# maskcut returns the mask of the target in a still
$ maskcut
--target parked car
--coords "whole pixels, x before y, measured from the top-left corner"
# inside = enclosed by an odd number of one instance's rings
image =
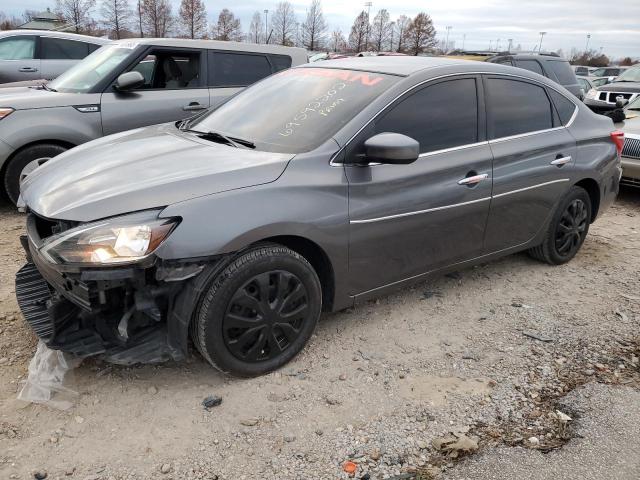
[[[605,77],[609,79],[609,81],[613,81],[616,77],[620,75],[625,71],[626,71],[628,67],[600,67],[602,68],[597,68],[590,71],[589,74],[590,77],[599,78]]]
[[[598,113],[604,113],[615,109],[617,100],[626,100],[630,103],[640,95],[640,65],[626,70],[612,82],[590,90],[585,97],[585,104],[594,111]]]
[[[24,81],[41,79],[52,80],[74,65],[104,44],[110,43],[108,39],[99,38],[69,33],[31,30],[12,30],[0,32],[0,83]]]
[[[581,76],[586,77],[584,76],[589,76],[590,72],[591,71],[596,69],[594,67],[580,66],[573,66],[574,72],[577,76]]]
[[[273,75],[230,99],[221,107],[198,118],[120,133],[87,143],[53,159],[25,179],[20,206],[28,212],[26,245],[29,262],[16,276],[16,292],[21,309],[37,335],[51,347],[124,363],[186,355],[189,334],[206,360],[223,371],[242,376],[258,375],[276,369],[294,357],[310,338],[321,311],[335,311],[441,272],[459,269],[522,250],[552,265],[567,263],[579,251],[591,224],[614,200],[618,190],[622,138],[608,118],[594,114],[565,89],[540,75],[495,64],[409,56],[342,59],[310,64]]]
[[[640,95],[624,108],[625,118],[624,122],[618,124],[615,126],[625,133],[621,162],[623,171],[621,181],[622,184],[631,186],[640,187]]]
[[[0,170],[5,189],[12,202],[17,201],[20,181],[38,166],[58,154],[72,147],[101,136],[158,123],[180,120],[216,106],[248,85],[273,73],[307,61],[306,50],[298,48],[216,41],[173,39],[135,39],[116,41],[103,47],[53,81],[38,88],[14,88],[0,89]]]
[[[553,53],[532,54],[528,53],[507,53],[495,56],[485,60],[488,62],[506,65],[510,65],[537,73],[551,79],[564,87],[577,97],[583,99],[581,88],[577,81],[576,76],[568,61]]]

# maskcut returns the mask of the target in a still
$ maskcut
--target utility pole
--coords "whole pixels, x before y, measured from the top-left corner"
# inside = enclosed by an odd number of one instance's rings
[[[588,33],[586,36],[587,40],[586,41],[585,52],[588,52],[589,43],[591,36],[592,35]]]
[[[512,48],[513,39],[508,39],[508,52],[509,54]]]
[[[446,26],[446,30],[447,32],[446,37],[445,48],[445,52],[446,54],[449,50],[449,36],[450,30],[453,28],[450,26]]]
[[[265,44],[269,43],[268,42],[268,14],[269,10],[267,9],[266,9],[263,11],[265,15]]]
[[[370,10],[372,5],[372,1],[369,1],[364,4],[367,9],[367,25],[366,30],[365,47],[365,51],[369,51],[368,44],[369,39],[370,21]]]
[[[542,42],[543,40],[544,34],[545,36],[547,32],[542,31],[541,33],[540,31],[540,40],[539,44],[538,53],[541,53]]]

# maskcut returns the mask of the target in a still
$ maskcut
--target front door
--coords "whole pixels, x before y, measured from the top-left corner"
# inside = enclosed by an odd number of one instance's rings
[[[493,181],[493,196],[485,242],[487,252],[495,252],[527,243],[541,230],[559,198],[569,187],[570,172],[575,162],[576,141],[563,125],[570,122],[576,107],[572,102],[555,91],[525,80],[495,76],[486,76],[485,82],[489,143],[494,156]],[[548,96],[556,97],[557,109]]]
[[[13,82],[39,79],[43,78],[40,69],[40,59],[37,58],[37,36],[33,35],[17,35],[7,37],[0,39],[0,83]]]
[[[483,240],[492,191],[492,155],[486,141],[481,78],[474,76],[463,76],[431,83],[406,95],[385,111],[360,134],[346,154],[346,174],[349,184],[350,244],[349,263],[352,295],[357,295],[481,255],[483,250]],[[362,154],[364,140],[381,132],[393,132],[407,135],[420,142],[420,158],[411,165],[379,165],[357,166],[352,163]]]
[[[149,125],[181,120],[194,115],[209,107],[209,93],[206,82],[205,54],[202,50],[186,49],[152,49],[140,61],[127,71],[139,71],[145,79],[145,83],[135,90],[124,92],[117,92],[111,86],[102,94],[101,101],[102,122],[104,135]]]

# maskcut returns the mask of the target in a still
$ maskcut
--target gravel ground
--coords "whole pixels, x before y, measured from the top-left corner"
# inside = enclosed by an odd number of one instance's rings
[[[105,480],[144,479],[331,479],[350,478],[343,470],[345,460],[355,463],[355,478],[526,478],[523,473],[491,477],[509,471],[508,463],[532,464],[541,478],[570,478],[579,466],[582,478],[638,479],[638,465],[622,461],[633,458],[638,423],[640,293],[640,241],[640,192],[628,190],[594,226],[580,254],[568,265],[552,268],[522,254],[429,281],[346,311],[324,316],[309,346],[290,365],[275,373],[251,380],[228,379],[209,368],[196,353],[183,363],[123,368],[88,360],[75,370],[69,386],[79,393],[73,408],[65,412],[16,400],[36,343],[16,307],[12,277],[23,261],[18,240],[24,218],[0,206],[0,286],[0,478],[33,478],[34,472],[57,478]],[[222,396],[222,404],[205,411],[200,402],[209,395]],[[620,467],[614,475],[602,473],[606,462]],[[616,451],[613,445],[624,437],[631,440]]]

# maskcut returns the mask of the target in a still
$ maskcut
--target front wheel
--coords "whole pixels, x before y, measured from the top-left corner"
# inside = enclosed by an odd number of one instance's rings
[[[591,200],[587,192],[581,187],[573,186],[560,202],[548,227],[544,240],[540,245],[529,250],[532,257],[553,265],[558,265],[566,263],[574,257],[581,247],[588,233],[592,212]]]
[[[53,157],[67,150],[65,147],[54,144],[40,144],[28,147],[18,153],[11,159],[6,168],[4,179],[5,190],[10,200],[16,205],[20,192],[20,186],[24,179],[38,167]]]
[[[237,258],[221,272],[203,294],[191,326],[191,336],[196,347],[207,361],[223,372],[245,377],[260,375],[278,368],[289,361],[302,350],[314,331],[322,308],[322,297],[320,281],[312,266],[300,255],[285,247],[277,245],[264,245],[248,251]]]

